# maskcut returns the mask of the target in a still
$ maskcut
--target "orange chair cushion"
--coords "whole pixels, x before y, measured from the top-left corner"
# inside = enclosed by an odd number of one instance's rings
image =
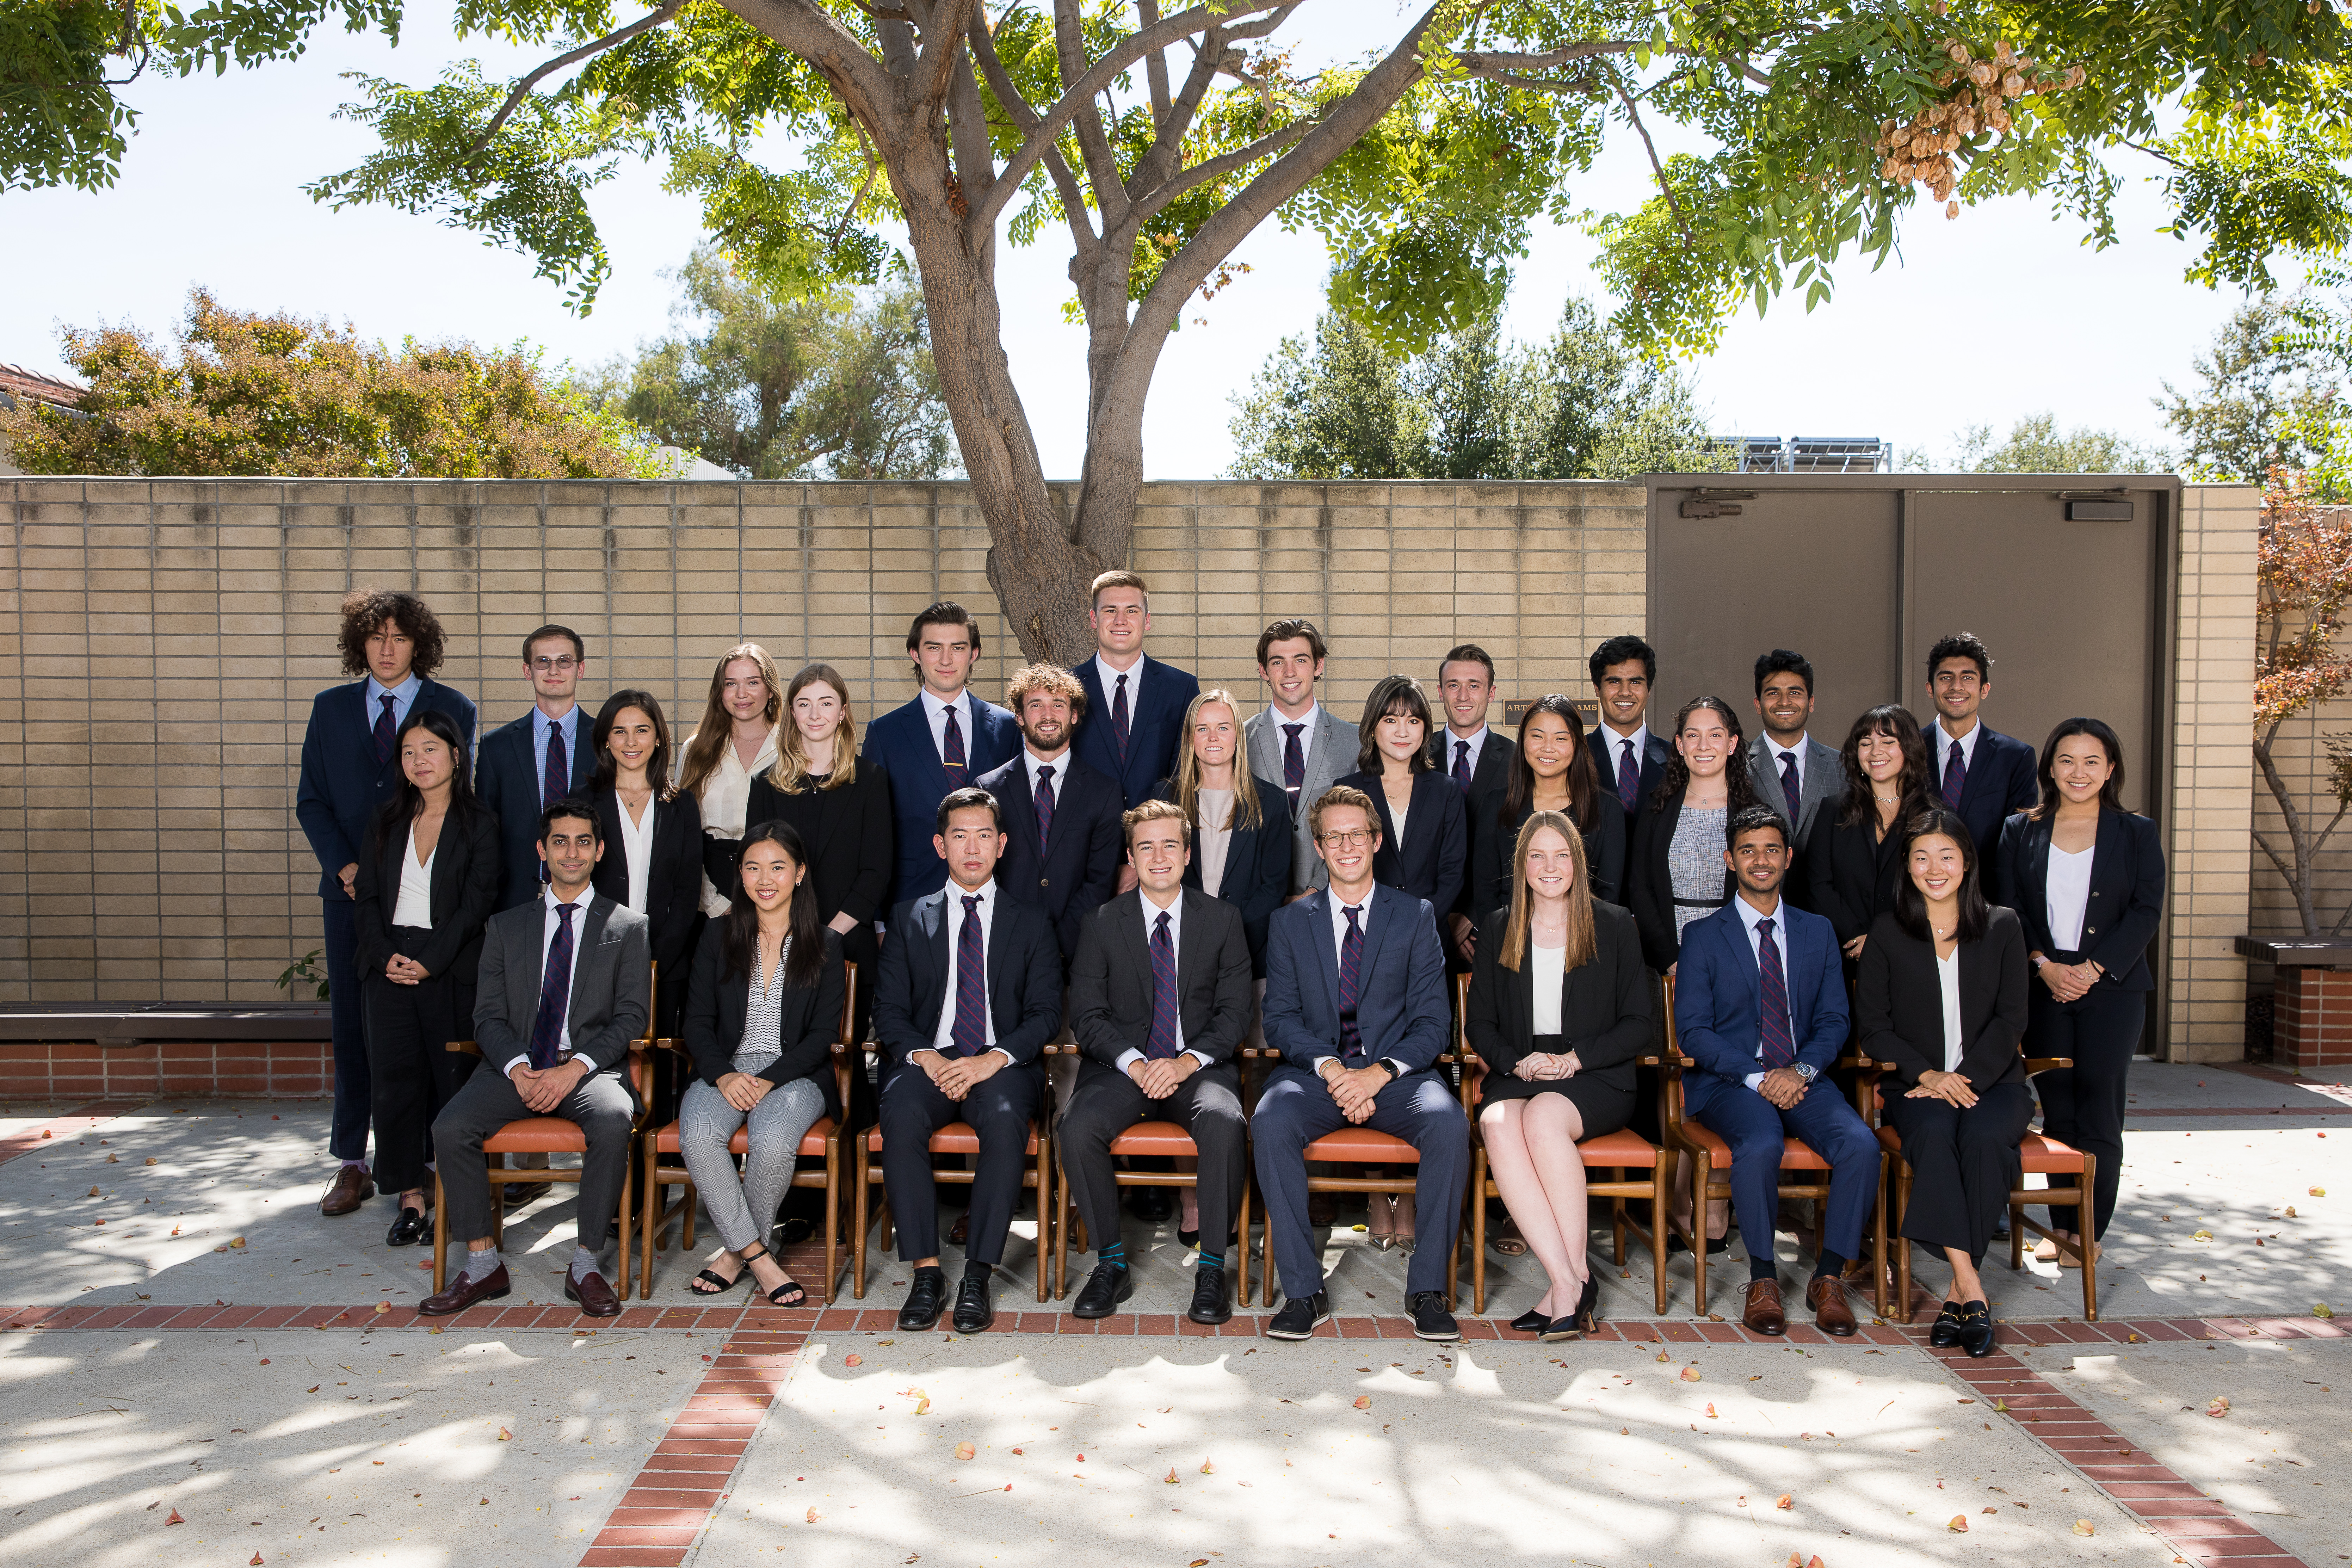
[[[1306,1146],[1301,1154],[1306,1160],[1394,1163],[1418,1163],[1418,1151],[1412,1144],[1396,1137],[1363,1127],[1350,1126],[1318,1138]]]
[[[1715,1170],[1728,1171],[1730,1156],[1729,1146],[1721,1137],[1694,1120],[1687,1120],[1682,1123],[1683,1130],[1691,1141],[1707,1152]],[[1780,1168],[1786,1170],[1827,1171],[1828,1163],[1795,1136],[1785,1139]]]
[[[1114,1155],[1192,1157],[1199,1152],[1196,1145],[1181,1124],[1162,1121],[1148,1121],[1137,1124],[1114,1138],[1108,1151]]]
[[[526,1152],[585,1152],[586,1140],[579,1124],[563,1117],[530,1117],[514,1121],[483,1142],[484,1152],[495,1154]]]
[[[1654,1165],[1657,1148],[1647,1140],[1628,1128],[1579,1142],[1578,1148],[1581,1162],[1587,1167],[1650,1167]]]
[[[805,1133],[797,1151],[798,1156],[821,1157],[825,1153],[827,1140],[835,1131],[835,1122],[832,1117],[820,1117]],[[657,1153],[676,1153],[679,1152],[679,1124],[674,1121],[652,1133],[653,1144]],[[729,1142],[729,1151],[731,1154],[743,1155],[749,1152],[748,1128],[739,1127]]]
[[[929,1142],[929,1152],[976,1154],[980,1149],[978,1134],[969,1124],[959,1121],[946,1124],[933,1133]],[[884,1147],[881,1131],[877,1126],[865,1136],[865,1146],[869,1152],[879,1153]],[[1038,1152],[1039,1135],[1036,1124],[1032,1122],[1024,1152],[1031,1158]]]
[[[2081,1152],[2044,1134],[2028,1131],[2020,1146],[2024,1172],[2042,1173],[2080,1173],[2084,1168],[2084,1157]]]

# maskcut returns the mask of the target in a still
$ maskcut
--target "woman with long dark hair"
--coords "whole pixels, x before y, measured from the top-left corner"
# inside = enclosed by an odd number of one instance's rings
[[[1830,919],[1849,966],[1860,956],[1877,921],[1893,910],[1905,878],[1902,827],[1930,808],[1931,754],[1916,718],[1901,705],[1888,704],[1871,708],[1855,720],[1840,752],[1843,788],[1841,798],[1818,812],[1805,848],[1804,859],[1812,911]]]
[[[1731,704],[1717,696],[1691,699],[1677,711],[1670,738],[1674,752],[1633,827],[1627,875],[1627,903],[1635,918],[1649,967],[1671,974],[1678,959],[1681,931],[1689,922],[1722,907],[1733,894],[1735,882],[1725,860],[1726,826],[1731,817],[1755,802],[1752,781],[1744,758],[1741,722]]]
[[[1569,697],[1555,692],[1538,699],[1523,715],[1503,788],[1474,794],[1469,806],[1474,903],[1481,911],[1504,906],[1511,900],[1514,875],[1511,861],[1522,826],[1538,812],[1565,815],[1576,826],[1583,846],[1591,898],[1622,905],[1628,838],[1624,811],[1614,793],[1602,785],[1574,704]]]
[[[2019,1146],[2031,1123],[2034,1102],[2018,1048],[2027,1020],[2026,944],[2017,914],[1985,901],[1978,851],[1958,815],[1937,805],[1909,820],[1900,834],[1905,873],[1893,910],[1876,919],[1859,959],[1854,1036],[1863,1054],[1893,1064],[1896,1088],[1884,1088],[1883,1120],[1898,1132],[1914,1179],[1900,1228],[1903,1238],[1941,1252],[1953,1273],[1930,1339],[1937,1346],[1959,1345],[1979,1358],[1994,1349],[1994,1327],[1979,1268],[2022,1171]]]
[[[774,1306],[797,1306],[806,1296],[767,1251],[766,1238],[792,1178],[802,1138],[821,1115],[841,1116],[830,1055],[841,1024],[844,974],[838,939],[822,924],[808,874],[808,851],[799,834],[786,824],[769,822],[750,826],[740,842],[735,895],[728,913],[708,924],[698,945],[687,1008],[685,1039],[697,1076],[687,1090],[679,1119],[680,1152],[719,1237],[720,1250],[688,1287],[698,1295],[723,1294],[748,1272]],[[729,1143],[739,1129],[746,1129],[748,1148],[740,1177],[730,1156]]]
[[[2166,868],[2157,825],[2122,806],[2125,759],[2114,729],[2093,717],[2062,721],[2047,738],[2040,758],[2041,799],[2034,807],[2007,818],[2000,841],[2001,887],[2020,915],[2037,983],[2029,986],[2028,1031],[2037,1055],[2073,1058],[2073,1067],[2042,1073],[2036,1081],[2046,1134],[2096,1158],[2088,1223],[2074,1207],[2051,1206],[2050,1226],[2061,1237],[2036,1249],[2040,1259],[2077,1267],[2086,1247],[2095,1261],[2119,1190],[2128,1071],[2144,1026],[2152,975],[2145,955],[2162,914]]]
[[[1468,867],[1468,830],[1460,789],[1430,762],[1427,742],[1432,730],[1432,710],[1420,683],[1410,676],[1391,675],[1377,682],[1363,709],[1356,772],[1337,778],[1334,784],[1359,788],[1373,799],[1382,839],[1374,856],[1374,879],[1429,902],[1434,914],[1452,910]]]
[[[781,679],[774,661],[760,644],[745,642],[724,652],[714,668],[702,719],[685,744],[677,785],[680,792],[696,798],[703,823],[705,866],[700,906],[704,914],[716,919],[730,908],[735,847],[749,823],[745,816],[751,780],[773,765],[778,752],[782,703]]]
[[[377,1184],[401,1195],[386,1243],[395,1247],[415,1246],[431,1235],[425,1191],[432,1121],[467,1077],[477,1058],[445,1049],[449,1041],[472,1037],[476,981],[484,927],[497,902],[501,868],[498,819],[471,793],[463,734],[455,720],[440,710],[417,707],[401,726],[394,742],[404,777],[398,790],[378,811],[356,874],[356,954],[366,1020]]]
[[[597,714],[592,733],[596,766],[588,793],[599,818],[604,851],[591,879],[596,890],[648,918],[650,953],[656,966],[653,1034],[665,1039],[677,1035],[692,948],[698,928],[704,840],[698,805],[692,795],[673,789],[668,770],[674,754],[670,732],[660,704],[651,692],[632,689],[613,692]]]

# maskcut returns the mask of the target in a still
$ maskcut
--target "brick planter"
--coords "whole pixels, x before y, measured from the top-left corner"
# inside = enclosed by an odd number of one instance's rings
[[[2352,972],[2305,966],[2281,966],[2277,972],[2274,1009],[2273,1036],[2276,1064],[2293,1071],[2352,1065]]]
[[[285,1099],[325,1097],[332,1090],[331,1047],[324,1041],[208,1041],[109,1043],[32,1040],[0,1042],[0,1095],[14,1100],[146,1100],[162,1097]]]

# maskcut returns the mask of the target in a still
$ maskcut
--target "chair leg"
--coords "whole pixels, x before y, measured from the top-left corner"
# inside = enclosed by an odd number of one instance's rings
[[[639,1230],[637,1295],[641,1300],[649,1299],[655,1223],[662,1189],[655,1175],[656,1153],[653,1140],[649,1139],[645,1142],[642,1162],[642,1188],[637,1223]],[[625,1230],[628,1222],[624,1218]]]
[[[1667,1259],[1667,1213],[1674,1160],[1671,1151],[1661,1148],[1653,1169],[1651,1248],[1653,1256],[1654,1311],[1662,1318],[1665,1313],[1668,1297]]]
[[[1468,1188],[1471,1207],[1473,1306],[1474,1316],[1485,1316],[1486,1286],[1485,1272],[1486,1155],[1482,1146],[1473,1153],[1473,1173]]]
[[[1066,1285],[1066,1257],[1068,1242],[1068,1215],[1069,1195],[1066,1168],[1056,1172],[1054,1204],[1055,1224],[1054,1227],[1055,1240],[1052,1256],[1054,1280],[1052,1292],[1056,1300],[1064,1296]],[[1041,1199],[1040,1208],[1042,1227],[1045,1205]],[[1039,1268],[1042,1271],[1045,1266],[1042,1254]]]
[[[825,1278],[822,1299],[827,1306],[833,1305],[837,1294],[838,1254],[840,1238],[839,1131],[837,1128],[827,1139],[824,1157],[826,1220],[825,1225]]]
[[[2024,1193],[2021,1190],[2013,1190],[2010,1195],[2010,1267],[2013,1272],[2021,1270],[2023,1267],[2023,1251],[2026,1225],[2024,1217]]]
[[[1906,1214],[1913,1181],[1908,1164],[1906,1161],[1899,1164],[1895,1176],[1895,1205],[1894,1232],[1889,1241],[1897,1258],[1897,1289],[1899,1292],[1897,1321],[1906,1324],[1914,1318],[1913,1297],[1913,1247],[1901,1233],[1902,1221]]]
[[[866,1292],[868,1203],[869,1199],[867,1173],[870,1153],[864,1148],[865,1139],[862,1133],[856,1141],[854,1179],[855,1194],[855,1234],[852,1245],[852,1291],[854,1299],[862,1300]]]
[[[1238,1199],[1238,1233],[1240,1240],[1239,1257],[1233,1260],[1237,1266],[1241,1275],[1242,1302],[1246,1305],[1247,1277],[1247,1250],[1251,1222],[1251,1181],[1245,1178],[1242,1184]]]
[[[1448,1271],[1445,1292],[1446,1308],[1450,1313],[1458,1307],[1457,1289],[1460,1270],[1459,1258],[1464,1226],[1461,1223],[1461,1216],[1457,1215],[1448,1258]]]
[[[1693,1165],[1693,1212],[1690,1242],[1695,1263],[1695,1312],[1703,1319],[1707,1314],[1707,1215],[1712,1185],[1711,1155],[1704,1149],[1691,1154]],[[1768,1236],[1767,1247],[1772,1246]]]
[[[1053,1217],[1048,1212],[1049,1180],[1053,1173],[1051,1126],[1038,1131],[1035,1172],[1039,1231],[1036,1251],[1036,1300],[1041,1305],[1049,1300],[1046,1264],[1047,1250],[1052,1246],[1054,1232]]]
[[[627,1289],[632,1258],[632,1228],[629,1223],[632,1201],[635,1194],[635,1162],[624,1160],[624,1188],[619,1207],[617,1275],[620,1284],[620,1293],[625,1295]]]
[[[2083,1156],[2083,1170],[2079,1178],[2078,1234],[2084,1239],[2080,1250],[2084,1321],[2096,1321],[2098,1313],[2095,1279],[2097,1243],[2092,1233],[2096,1224],[2091,1204],[2095,1171],[2095,1157],[2084,1152]]]
[[[1883,1321],[1888,1317],[1888,1230],[1886,1206],[1887,1189],[1885,1155],[1882,1148],[1877,1180],[1877,1199],[1874,1205],[1874,1225],[1873,1288],[1875,1314]]]
[[[503,1215],[505,1211],[504,1195],[506,1183],[493,1180],[489,1184],[491,1196],[492,1241],[495,1247],[503,1248]],[[486,1156],[486,1169],[503,1172],[507,1169],[505,1155],[496,1156],[495,1166],[488,1163],[490,1157]]]
[[[434,1173],[434,1250],[431,1274],[434,1294],[438,1296],[445,1288],[446,1273],[446,1256],[447,1241],[446,1210],[440,1176],[436,1167]]]
[[[1628,1226],[1625,1200],[1622,1195],[1612,1199],[1612,1266],[1622,1268],[1626,1261]],[[1612,1181],[1622,1182],[1626,1173],[1623,1167],[1612,1168]]]

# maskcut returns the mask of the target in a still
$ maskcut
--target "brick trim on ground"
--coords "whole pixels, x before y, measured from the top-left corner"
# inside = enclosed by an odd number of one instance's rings
[[[331,1045],[322,1041],[149,1041],[110,1046],[85,1041],[0,1041],[0,1068],[13,1100],[152,1098],[173,1096],[210,1099],[325,1099],[331,1095],[333,1077]]]
[[[112,1101],[99,1100],[50,1117],[37,1125],[0,1139],[0,1164],[35,1151],[45,1141],[67,1140],[83,1136],[102,1123],[139,1109],[141,1101]]]

